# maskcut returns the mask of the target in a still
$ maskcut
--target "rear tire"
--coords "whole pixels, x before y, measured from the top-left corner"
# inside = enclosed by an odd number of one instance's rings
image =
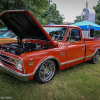
[[[89,61],[93,64],[94,64],[98,63],[99,59],[99,50],[97,50],[94,55],[92,59]]]
[[[39,67],[36,72],[35,76],[35,80],[39,83],[43,84],[48,82],[52,80],[55,74],[56,70],[56,62],[55,64],[54,60],[47,60],[43,62]]]

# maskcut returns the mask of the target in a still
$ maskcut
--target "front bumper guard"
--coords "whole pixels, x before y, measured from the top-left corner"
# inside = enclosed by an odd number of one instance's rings
[[[14,70],[11,69],[5,66],[0,62],[0,70],[3,72],[15,77],[20,80],[23,81],[28,81],[30,75],[26,74],[23,74]]]

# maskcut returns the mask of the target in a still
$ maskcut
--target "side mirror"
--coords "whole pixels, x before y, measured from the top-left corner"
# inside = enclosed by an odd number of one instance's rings
[[[75,43],[75,39],[70,39],[70,43]]]
[[[72,43],[76,43],[75,39],[70,39],[70,43],[67,44],[67,46],[71,44]]]

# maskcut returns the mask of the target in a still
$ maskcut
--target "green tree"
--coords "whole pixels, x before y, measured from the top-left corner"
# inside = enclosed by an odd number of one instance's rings
[[[99,0],[97,5],[94,7],[92,8],[95,10],[96,14],[95,19],[95,23],[99,24],[100,26],[100,0]]]
[[[96,13],[95,18],[95,23],[99,24],[100,26],[100,0],[99,0],[97,5],[92,8],[94,9]],[[100,36],[100,32],[99,31],[95,31],[94,34],[98,36]]]
[[[26,9],[27,7],[26,2],[23,0],[0,0],[0,12],[4,11],[5,10],[11,10],[14,9],[12,10],[17,9]]]
[[[81,20],[81,16],[76,16],[76,20],[75,18],[74,23],[82,21]]]
[[[47,24],[50,23],[61,24],[64,18],[62,14],[61,16],[59,12],[56,8],[56,4],[54,3],[48,7],[50,8],[44,12],[41,16],[46,22]]]
[[[37,0],[30,0],[32,6],[33,5],[34,5],[31,10],[31,12],[34,16],[39,22],[41,25],[44,25],[49,23],[53,23],[58,24],[62,23],[62,22],[64,18],[62,14],[61,16],[59,12],[56,8],[56,4],[51,4],[53,5],[50,4],[51,0],[41,0],[43,1]]]
[[[49,9],[49,4],[51,3],[47,0],[26,0],[30,2],[31,8],[29,11],[30,11],[39,22],[39,23],[43,25],[47,23],[45,20],[46,19],[43,19],[41,15],[47,10]],[[30,9],[30,6],[29,7]]]
[[[1,12],[5,10],[16,10],[25,9],[30,11],[33,15],[39,22],[41,25],[47,24],[50,23],[56,23],[54,24],[62,23],[64,17],[61,15],[60,14],[58,10],[56,10],[56,4],[51,5],[51,3],[50,5],[51,0],[0,0],[0,12]],[[2,21],[0,19],[0,27],[3,26],[1,27],[5,27]]]
[[[22,9],[27,9],[27,3],[23,0],[0,0],[0,12],[4,11],[5,10],[16,10],[19,9],[17,10]],[[1,20],[0,21],[0,27],[5,27],[5,26]]]

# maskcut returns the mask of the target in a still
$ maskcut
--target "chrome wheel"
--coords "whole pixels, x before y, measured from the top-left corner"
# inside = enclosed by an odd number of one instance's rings
[[[98,62],[99,58],[99,51],[98,51],[94,54],[93,59],[93,63],[96,64]]]
[[[37,71],[35,76],[37,77],[35,77],[36,81],[38,81],[40,83],[47,83],[48,82],[54,77],[56,69],[56,65],[54,61],[52,60],[47,60],[43,62]]]
[[[93,58],[89,61],[94,64],[98,63],[99,59],[99,50],[97,50],[94,55]]]

